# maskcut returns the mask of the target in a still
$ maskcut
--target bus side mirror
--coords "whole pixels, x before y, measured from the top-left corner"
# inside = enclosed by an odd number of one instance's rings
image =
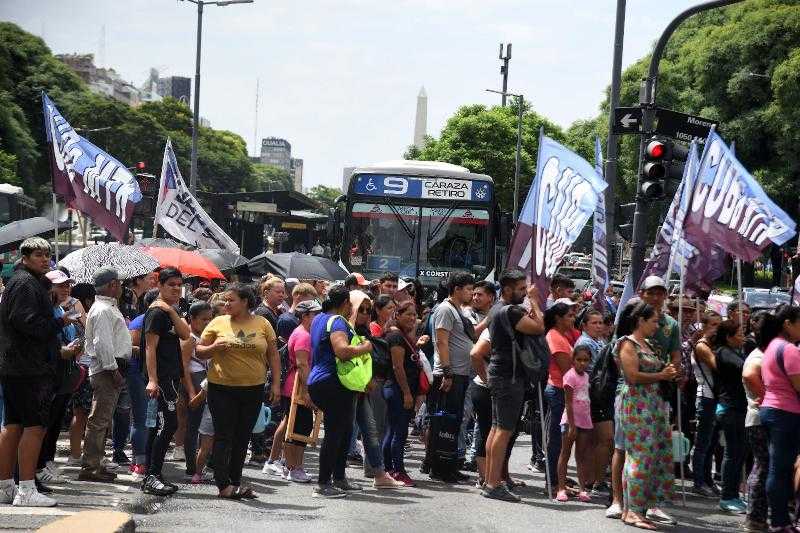
[[[512,233],[515,221],[514,221],[511,213],[506,212],[498,213],[498,245],[505,247],[509,246]]]
[[[337,230],[339,226],[338,223],[338,215],[339,213],[337,209],[331,208],[329,211],[329,215],[326,224],[326,235],[328,242],[332,244],[337,242]]]

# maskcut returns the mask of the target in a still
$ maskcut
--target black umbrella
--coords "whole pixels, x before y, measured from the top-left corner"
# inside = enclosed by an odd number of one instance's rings
[[[273,273],[284,278],[296,278],[301,280],[308,279],[333,281],[346,279],[348,273],[333,261],[327,258],[292,252],[294,253],[267,253],[259,255],[250,260],[248,267],[251,273],[260,274]]]
[[[248,259],[245,257],[225,249],[200,249],[197,252],[211,261],[223,272],[237,270],[248,265]]]
[[[55,226],[52,219],[42,217],[36,217],[12,222],[0,228],[0,253],[4,253],[16,249],[26,238],[37,236],[48,236],[53,235]],[[63,231],[71,230],[72,225],[68,222],[60,222],[58,230]]]

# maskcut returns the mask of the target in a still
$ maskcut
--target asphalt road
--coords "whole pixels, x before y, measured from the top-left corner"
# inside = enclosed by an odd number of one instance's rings
[[[523,501],[515,504],[488,500],[480,496],[473,485],[448,486],[429,480],[417,471],[423,449],[416,443],[407,466],[419,486],[389,491],[375,491],[363,477],[362,468],[348,467],[347,475],[351,480],[364,483],[365,492],[338,500],[322,500],[311,497],[312,486],[290,483],[262,473],[255,467],[245,467],[245,476],[260,494],[260,499],[248,502],[219,500],[214,485],[187,485],[176,463],[168,463],[165,472],[168,478],[181,484],[180,492],[170,498],[158,498],[142,494],[127,475],[120,475],[114,484],[101,484],[76,481],[78,468],[64,468],[69,483],[53,485],[60,506],[50,509],[28,509],[0,506],[0,530],[33,530],[62,516],[89,509],[121,510],[134,514],[138,531],[167,532],[218,531],[237,532],[273,531],[286,532],[300,529],[304,532],[439,532],[443,531],[520,532],[540,531],[555,532],[633,532],[619,521],[604,518],[604,501],[588,504],[575,501],[560,503],[544,499],[544,475],[527,470],[530,440],[525,436],[515,449],[511,464],[512,476],[529,484],[520,491]],[[679,519],[679,525],[665,530],[679,532],[733,532],[741,526],[742,518],[719,513],[715,501],[688,496],[686,508],[679,503],[666,510]],[[306,463],[311,474],[316,474],[317,451],[309,448]]]

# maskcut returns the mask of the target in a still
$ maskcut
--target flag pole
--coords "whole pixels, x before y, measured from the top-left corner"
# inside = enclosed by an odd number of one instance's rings
[[[54,236],[55,242],[54,246],[55,256],[55,262],[58,263],[59,261],[59,230],[58,226],[57,205],[57,196],[54,191],[52,194],[52,215],[54,227]]]
[[[683,447],[682,402],[681,386],[679,385],[676,390],[677,394],[677,424],[678,432],[681,438],[679,439],[680,447],[678,451],[681,481],[681,493],[683,506],[687,507],[686,499],[685,476]],[[683,329],[682,330],[683,323],[683,301],[685,289],[685,254],[679,251],[679,275],[680,279],[679,286],[678,313],[678,326],[682,337]],[[671,265],[667,272],[672,272]]]
[[[739,322],[740,327],[742,327],[743,331],[746,329],[743,323],[743,311],[742,313],[743,297],[742,279],[741,268],[741,260],[737,257],[735,261],[736,270],[737,278],[737,291]]]
[[[171,149],[171,141],[168,136],[165,146],[161,174],[159,181],[159,187],[157,201],[154,212],[154,218],[152,238],[156,238],[157,236],[159,215],[159,209],[163,198],[162,197],[164,189],[164,181],[166,174],[166,168],[169,163],[168,156],[168,150]]]
[[[547,454],[548,448],[547,448],[549,437],[545,429],[544,407],[541,380],[537,385],[538,398],[539,402],[539,406],[540,422],[542,430],[542,450],[544,457],[545,468],[547,497],[548,499],[552,497],[552,490],[550,478],[550,468]]]

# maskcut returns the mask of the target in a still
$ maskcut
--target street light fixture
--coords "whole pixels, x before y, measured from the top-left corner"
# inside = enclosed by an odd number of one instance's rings
[[[192,130],[191,164],[190,171],[190,189],[193,196],[196,192],[197,176],[197,162],[199,126],[199,101],[200,79],[201,44],[202,30],[202,18],[204,5],[214,5],[222,7],[235,4],[244,4],[253,3],[255,0],[219,0],[215,1],[197,0],[181,0],[188,1],[197,5],[197,33],[196,56],[196,67],[194,89],[194,104]]]
[[[522,125],[524,110],[524,96],[520,94],[516,94],[505,91],[499,91],[491,89],[485,91],[502,95],[503,97],[512,96],[517,98],[519,107],[518,112],[517,141],[515,159],[514,191],[513,204],[513,219],[515,225],[517,223],[519,194],[519,183],[521,168],[521,143]]]

